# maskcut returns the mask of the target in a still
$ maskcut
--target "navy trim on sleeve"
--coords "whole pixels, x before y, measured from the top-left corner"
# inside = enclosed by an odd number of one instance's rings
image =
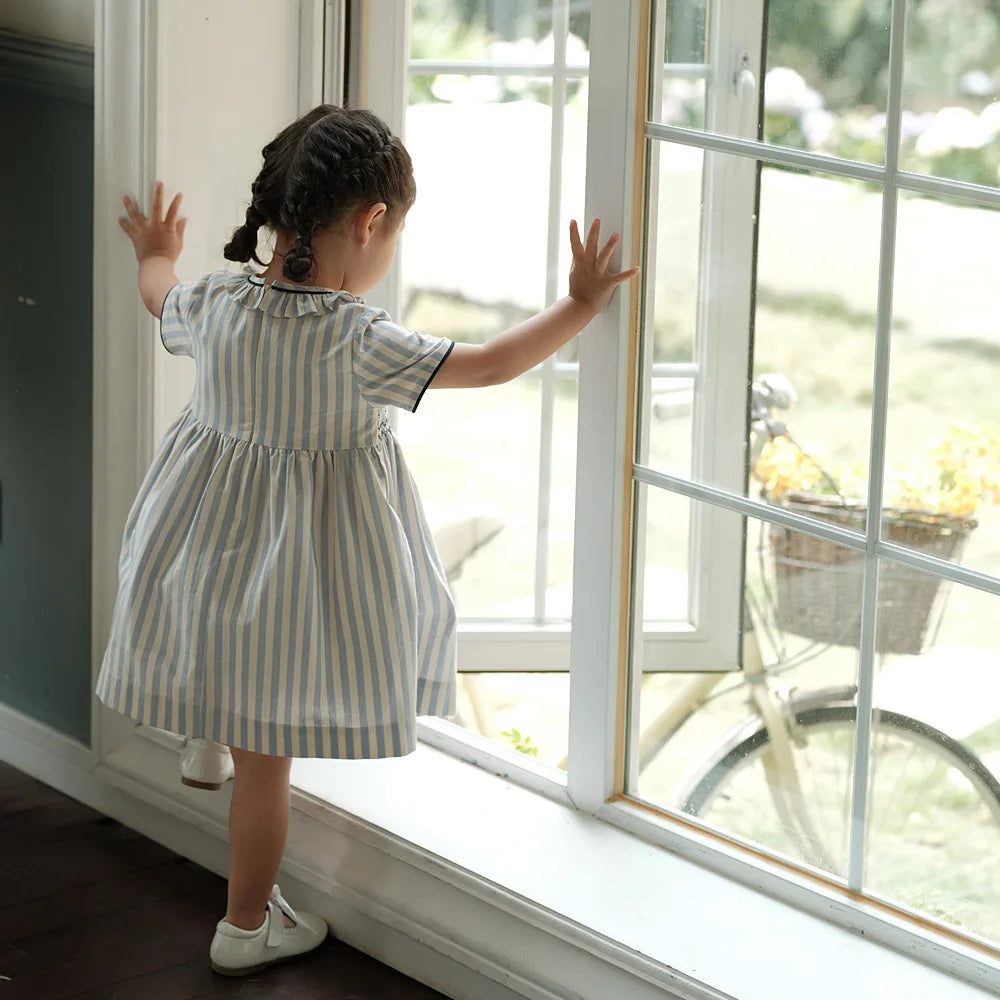
[[[429,386],[438,372],[450,355],[455,345],[455,341],[452,341],[447,350],[427,380],[412,408],[411,412],[415,412]]]

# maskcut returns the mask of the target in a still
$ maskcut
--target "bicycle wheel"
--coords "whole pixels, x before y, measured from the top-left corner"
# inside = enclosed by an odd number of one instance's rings
[[[991,939],[1000,939],[1000,909],[996,906],[995,887],[1000,879],[1000,783],[983,762],[958,741],[921,721],[889,711],[879,711],[873,733],[864,889]],[[812,829],[823,839],[821,844],[810,844],[803,832],[782,821],[764,768],[771,750],[768,730],[761,728],[722,753],[696,780],[682,807],[684,811],[724,831],[755,842],[795,860],[815,864],[818,855],[834,876],[846,877],[856,708],[852,703],[793,709],[796,722],[792,751]]]

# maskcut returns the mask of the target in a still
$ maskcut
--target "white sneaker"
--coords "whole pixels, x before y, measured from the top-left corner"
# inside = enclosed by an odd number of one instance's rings
[[[181,780],[183,784],[193,787],[217,791],[228,780],[234,776],[234,767],[229,747],[211,740],[189,738],[181,753],[180,764]]]
[[[305,912],[296,913],[282,896],[279,887],[276,883],[272,889],[267,905],[263,924],[257,930],[243,930],[223,919],[218,922],[210,950],[211,967],[214,971],[223,975],[236,976],[252,974],[272,964],[300,956],[317,948],[326,939],[329,929],[325,920],[317,914]],[[297,924],[290,928],[284,926],[283,913]]]

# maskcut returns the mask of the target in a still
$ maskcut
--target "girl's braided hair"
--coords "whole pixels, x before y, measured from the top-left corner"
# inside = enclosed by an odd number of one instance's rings
[[[281,274],[295,282],[304,283],[314,269],[312,239],[319,231],[341,220],[352,208],[384,201],[390,216],[409,210],[416,193],[410,157],[401,142],[393,135],[383,121],[369,111],[320,105],[290,124],[262,149],[264,164],[251,186],[251,199],[244,224],[235,229],[223,252],[228,260],[264,264],[257,255],[258,230],[264,225],[296,234],[296,238],[285,257]]]

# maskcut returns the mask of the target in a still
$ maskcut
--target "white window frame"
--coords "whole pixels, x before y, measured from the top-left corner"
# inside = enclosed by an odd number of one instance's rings
[[[644,396],[654,377],[693,381],[692,480],[719,490],[742,493],[744,486],[747,387],[758,173],[753,162],[704,152],[698,302],[694,360],[688,364],[652,364],[652,300],[656,239],[646,239],[646,289],[638,370],[639,386],[634,476],[634,525],[632,581],[632,643],[634,676],[654,671],[715,672],[740,668],[738,636],[742,610],[742,530],[738,520],[710,505],[692,506],[689,529],[687,622],[672,623],[643,622],[643,606],[646,506],[647,491],[671,486],[676,477],[664,475],[648,463],[649,401]],[[650,42],[650,112],[659,106],[659,91],[666,76],[706,80],[706,129],[756,140],[759,128],[758,107],[764,0],[707,0],[708,48],[706,64],[659,64],[664,45],[666,0],[654,0]],[[660,140],[647,138],[645,218],[655,218],[659,184],[658,158]],[[747,67],[758,86],[739,89],[738,74]]]
[[[560,223],[564,105],[567,80],[587,78],[588,67],[567,64],[566,39],[569,28],[570,0],[555,0],[553,5],[555,46],[552,64],[506,64],[467,60],[410,60],[410,3],[397,0],[369,0],[358,8],[359,18],[355,23],[364,71],[358,74],[358,102],[379,114],[404,141],[409,76],[431,73],[540,75],[553,80],[547,236],[546,306],[557,300],[560,275],[558,271],[559,249],[564,236]],[[549,616],[546,606],[555,394],[556,380],[578,378],[579,364],[559,362],[553,357],[521,377],[539,380],[541,401],[533,613],[531,621],[459,618],[459,671],[482,672],[567,672],[570,664],[570,622]],[[368,295],[374,301],[383,302],[392,315],[401,315],[401,271],[398,257],[384,281]]]

